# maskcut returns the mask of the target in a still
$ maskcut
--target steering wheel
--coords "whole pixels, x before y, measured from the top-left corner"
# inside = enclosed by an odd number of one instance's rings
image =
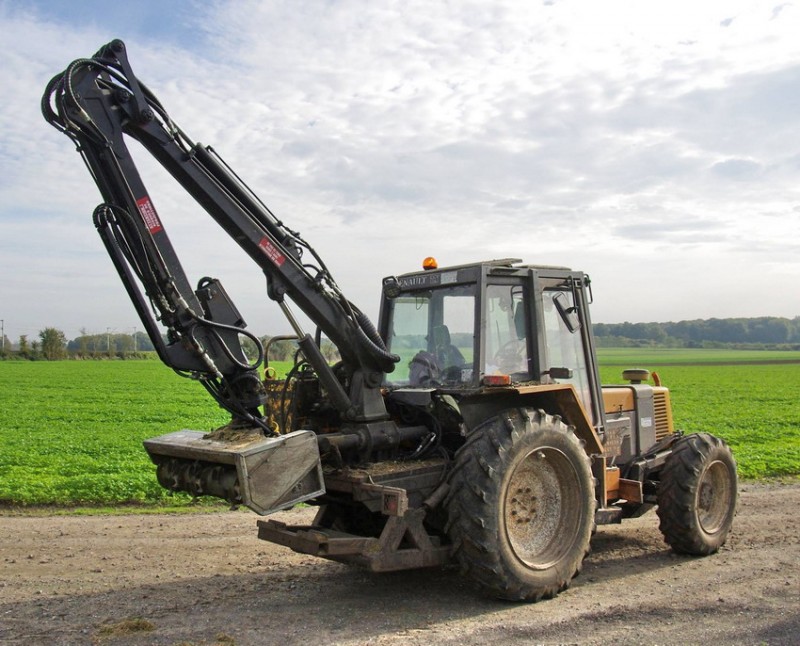
[[[501,346],[493,356],[493,363],[502,370],[512,372],[519,371],[523,364],[525,345],[524,340],[512,339]]]

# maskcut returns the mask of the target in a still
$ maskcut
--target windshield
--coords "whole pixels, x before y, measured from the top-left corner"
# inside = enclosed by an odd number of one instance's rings
[[[403,294],[391,302],[391,322],[387,341],[390,351],[402,357],[394,371],[386,376],[387,383],[394,386],[407,385],[418,386],[471,383],[473,378],[475,301],[474,285],[463,285]]]

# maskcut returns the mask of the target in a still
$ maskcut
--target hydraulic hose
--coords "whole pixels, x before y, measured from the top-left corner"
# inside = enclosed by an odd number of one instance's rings
[[[369,350],[381,360],[388,363],[385,372],[390,372],[394,369],[394,365],[400,361],[400,357],[397,355],[388,351],[383,340],[369,318],[359,310],[353,307],[358,326],[357,331],[358,335],[365,344]]]

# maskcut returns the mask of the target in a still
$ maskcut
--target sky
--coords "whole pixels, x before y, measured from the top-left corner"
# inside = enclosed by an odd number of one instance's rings
[[[290,228],[297,230],[317,249],[347,297],[376,320],[382,277],[417,270],[427,255],[443,266],[506,257],[587,271],[593,279],[592,320],[607,323],[800,314],[800,1],[592,1],[286,0],[97,2],[93,1],[0,0],[0,319],[10,340],[56,326],[72,338],[81,333],[127,333],[143,329],[90,220],[101,197],[70,140],[45,123],[38,106],[47,81],[77,58],[87,57],[115,37],[125,40],[133,69],[191,139],[213,146]],[[254,333],[277,335],[291,330],[277,307],[267,299],[263,273],[142,150],[136,160],[154,203],[192,282],[206,275],[220,278]]]

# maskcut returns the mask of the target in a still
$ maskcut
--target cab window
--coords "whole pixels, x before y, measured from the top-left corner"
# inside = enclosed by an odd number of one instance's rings
[[[475,315],[474,285],[454,286],[403,294],[392,301],[390,337],[387,341],[390,351],[399,355],[401,360],[393,372],[386,376],[386,381],[391,385],[410,385],[414,386],[457,385],[471,383],[473,378]]]
[[[553,381],[560,383],[569,383],[573,385],[587,413],[592,416],[593,412],[590,383],[584,346],[577,315],[571,290],[551,289],[543,291],[543,318],[545,329],[546,369],[560,368],[568,370],[571,376],[567,377],[561,375]]]
[[[484,374],[508,374],[516,381],[530,380],[530,361],[523,287],[519,285],[488,285],[486,292],[486,315],[485,344],[486,350],[484,364],[482,370]]]

